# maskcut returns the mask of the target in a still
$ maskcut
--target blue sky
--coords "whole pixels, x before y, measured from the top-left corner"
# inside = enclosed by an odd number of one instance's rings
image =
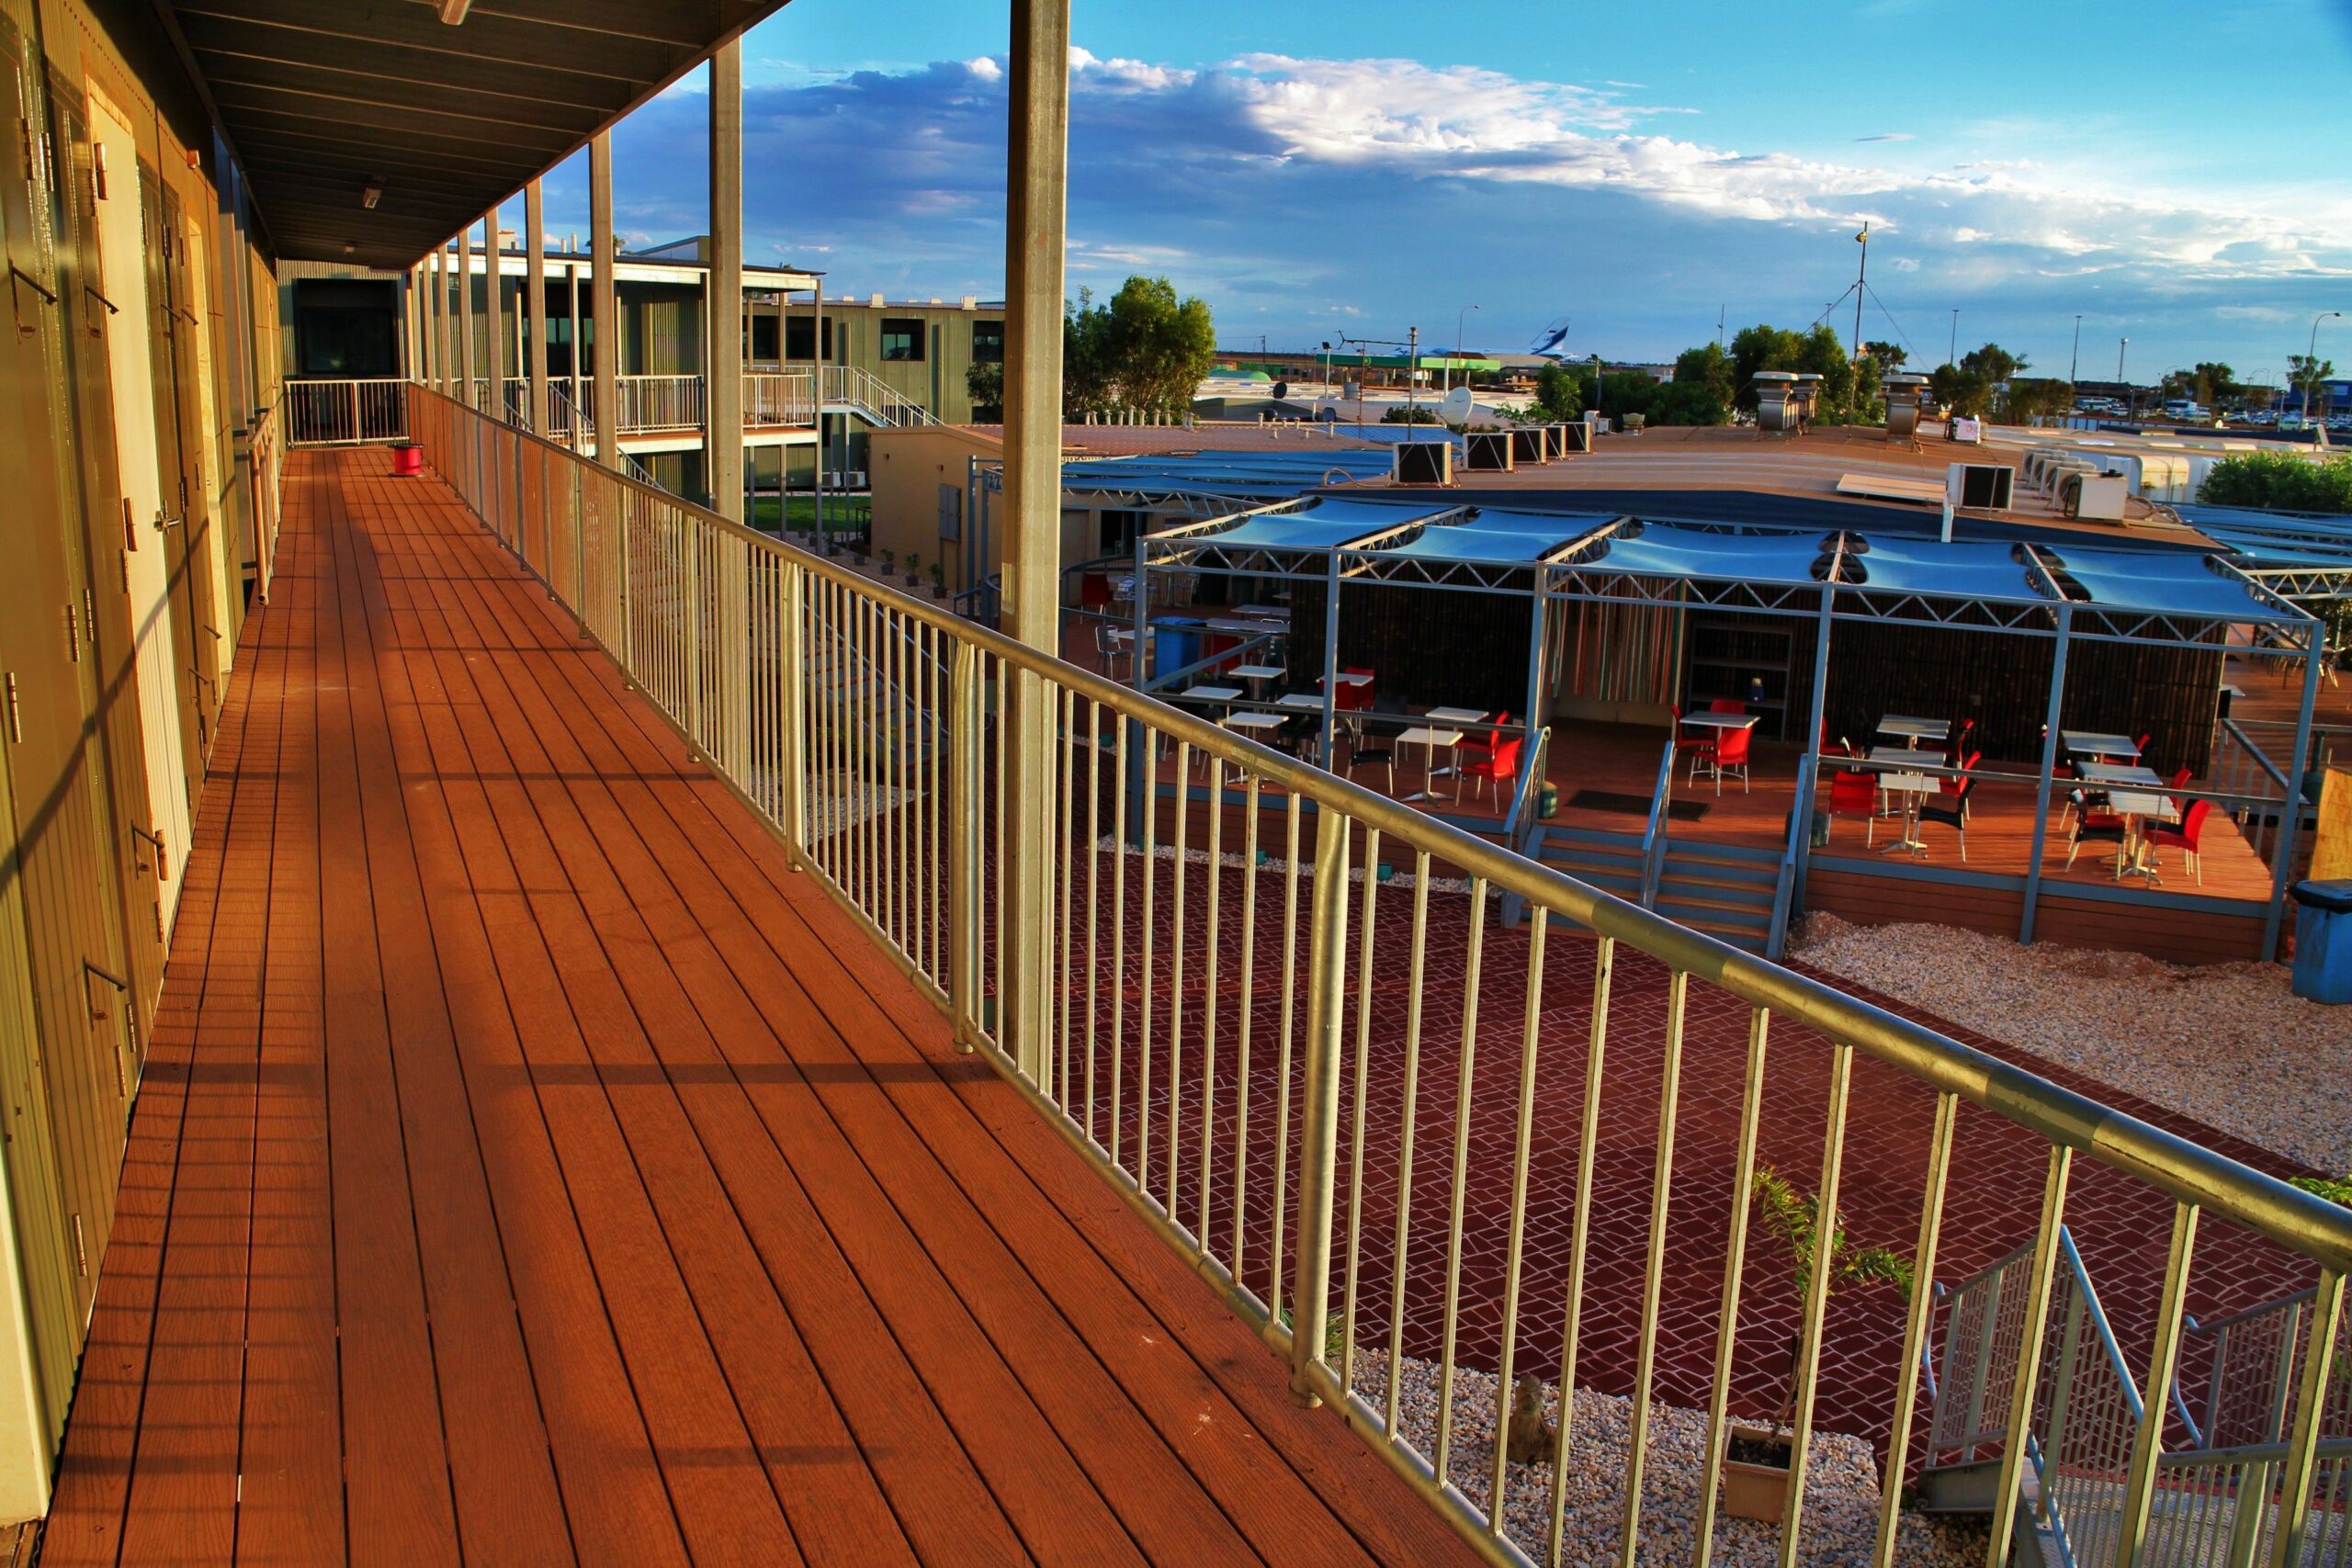
[[[1464,305],[1472,345],[1519,351],[1564,317],[1575,352],[1658,359],[1756,320],[1803,328],[1853,280],[1858,224],[1872,226],[1864,336],[1905,341],[1917,364],[1945,357],[1956,308],[1962,349],[1992,338],[2064,376],[2080,312],[2082,378],[2113,375],[2120,337],[2134,380],[2203,357],[2278,373],[2322,310],[2352,310],[2352,0],[2015,4],[1880,0],[1786,6],[1502,0],[1330,5],[1191,0],[1181,6],[1076,0],[1069,284],[1108,291],[1132,271],[1160,273],[1213,304],[1225,345],[1306,346],[1340,335],[1451,344]],[[987,0],[795,0],[746,40],[747,254],[825,269],[837,291],[951,297],[1001,290],[1005,6]],[[618,224],[639,241],[672,238],[706,226],[705,100],[698,75],[637,113],[616,135]],[[550,227],[586,227],[582,159],[548,180]],[[2352,364],[2352,328],[2324,323],[2322,354]],[[1830,318],[1850,335],[1851,300]]]

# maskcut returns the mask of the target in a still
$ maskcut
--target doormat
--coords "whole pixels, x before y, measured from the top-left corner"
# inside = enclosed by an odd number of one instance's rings
[[[1646,818],[1651,812],[1651,797],[1624,793],[1579,789],[1566,802],[1568,807],[1637,816]],[[1667,815],[1673,821],[1691,822],[1702,819],[1711,808],[1711,803],[1696,801],[1669,801]]]

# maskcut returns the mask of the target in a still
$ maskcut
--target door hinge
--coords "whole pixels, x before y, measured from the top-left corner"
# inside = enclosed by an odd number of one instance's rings
[[[184,517],[187,508],[187,486],[186,478],[183,474],[178,480],[178,492],[179,510]]]
[[[96,618],[94,598],[91,591],[86,585],[83,592],[85,635],[93,652],[96,647]]]
[[[7,720],[11,741],[19,745],[22,741],[21,720],[17,677],[13,671],[6,675],[6,699]]]
[[[79,608],[69,600],[66,607],[66,628],[68,635],[69,661],[78,663],[81,648],[81,631]]]
[[[83,1219],[78,1212],[72,1216],[74,1250],[77,1270],[80,1277],[87,1278],[88,1270]]]
[[[136,528],[132,517],[131,502],[126,496],[122,501],[125,551],[135,551],[138,547]]]
[[[106,148],[104,143],[94,141],[92,144],[93,163],[93,187],[95,199],[102,202],[107,199],[107,175]]]

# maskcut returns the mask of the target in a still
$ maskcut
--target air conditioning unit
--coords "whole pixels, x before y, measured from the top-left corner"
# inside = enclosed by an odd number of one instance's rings
[[[1539,466],[1549,461],[1552,455],[1548,437],[1542,427],[1528,427],[1510,431],[1513,460]]]
[[[1949,465],[1946,497],[1956,509],[2004,511],[2010,507],[2016,471],[2006,464],[1955,464]]]
[[[1514,467],[1514,443],[1511,433],[1505,431],[1472,431],[1465,438],[1464,469],[1474,471],[1511,471]]]
[[[1453,483],[1453,446],[1452,441],[1409,441],[1397,443],[1392,449],[1392,479],[1396,483],[1424,485],[1448,485]]]
[[[849,470],[844,477],[844,489],[853,491],[861,491],[868,489],[868,474],[862,470]]]
[[[2071,475],[2071,485],[2062,480],[2062,496],[2066,489],[2074,491],[2067,509],[2077,520],[2122,523],[2125,519],[2130,480],[2121,475]]]
[[[1590,448],[1590,432],[1585,423],[1577,422],[1554,425],[1558,452],[1564,455],[1589,452]]]

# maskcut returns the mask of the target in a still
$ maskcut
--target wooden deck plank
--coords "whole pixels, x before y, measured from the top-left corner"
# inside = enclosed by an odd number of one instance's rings
[[[52,1562],[1225,1562],[1468,1561],[1467,1549],[1329,1416],[1291,1407],[1281,1367],[991,1071],[954,1053],[935,1012],[723,793],[436,481],[390,482],[379,452],[297,457],[273,602],[252,618],[172,969],[78,1408],[48,1534]]]

